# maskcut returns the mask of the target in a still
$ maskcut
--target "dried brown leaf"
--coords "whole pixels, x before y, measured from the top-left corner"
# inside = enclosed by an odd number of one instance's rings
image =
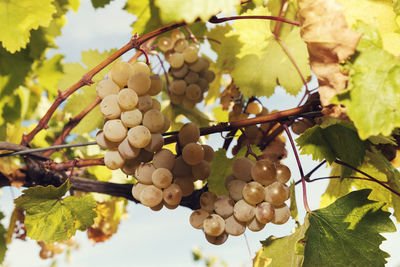
[[[330,98],[347,88],[348,74],[342,68],[340,64],[345,62],[354,53],[361,36],[361,34],[357,33],[349,28],[346,22],[341,5],[332,0],[304,0],[299,2],[299,11],[301,22],[301,33],[302,39],[306,42],[310,58],[311,68],[317,77],[319,82],[319,89],[320,99],[324,109],[324,114],[336,117],[345,117],[345,108],[330,105]]]

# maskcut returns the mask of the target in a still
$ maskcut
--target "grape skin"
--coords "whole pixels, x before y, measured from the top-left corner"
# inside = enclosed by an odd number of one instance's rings
[[[210,236],[218,236],[224,233],[225,227],[225,223],[224,219],[220,216],[216,214],[210,214],[203,222],[203,228],[205,233]]]
[[[205,219],[206,218],[210,215],[209,212],[206,211],[202,209],[198,209],[198,210],[193,211],[189,219],[191,225],[196,229],[203,229],[203,223]]]
[[[163,192],[163,198],[164,202],[171,206],[178,205],[180,202],[182,198],[183,194],[183,192],[181,188],[178,184],[174,183],[165,188]]]
[[[146,187],[142,189],[142,190],[140,193],[140,200],[143,205],[149,207],[153,207],[161,203],[163,199],[163,194],[162,190],[153,185],[150,185]]]

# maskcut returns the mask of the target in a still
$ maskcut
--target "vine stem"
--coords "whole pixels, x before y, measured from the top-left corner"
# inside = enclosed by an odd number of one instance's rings
[[[68,123],[63,127],[63,129],[58,137],[53,144],[53,146],[61,145],[65,140],[74,127],[76,127],[83,118],[91,111],[101,102],[101,98],[100,97],[96,97],[94,101],[91,103],[85,108],[75,117],[70,119]],[[48,157],[56,151],[57,150],[49,150],[45,152],[44,151],[43,156]]]
[[[343,176],[345,177],[339,176],[326,176],[324,177],[320,177],[312,179],[305,180],[308,182],[313,182],[321,180],[334,179],[346,178],[347,179],[363,180],[365,181],[376,182],[376,181],[365,177],[351,176]],[[383,181],[379,181],[381,182],[377,184],[387,184],[388,182]],[[295,182],[295,185],[299,184],[302,181],[300,180],[299,180]]]
[[[281,4],[281,6],[279,12],[279,17],[283,17],[285,15],[288,4],[287,6],[287,0],[283,0]],[[273,32],[275,36],[278,36],[281,24],[281,21],[277,21],[275,25],[274,32]]]
[[[249,19],[257,19],[272,20],[284,22],[290,24],[297,26],[301,26],[299,22],[290,20],[282,17],[272,16],[234,16],[222,18],[218,18],[215,16],[208,21],[211,23],[216,24],[232,20]]]
[[[20,155],[24,155],[29,154],[42,160],[48,160],[48,158],[40,154],[36,154],[37,152],[41,152],[51,150],[55,150],[67,148],[78,147],[94,145],[98,145],[96,141],[90,141],[92,142],[78,143],[72,144],[58,145],[42,148],[38,148],[30,149],[26,146],[18,145],[6,142],[0,142],[0,150],[12,150],[17,152],[13,152],[0,154],[0,158],[2,157],[6,157]]]
[[[400,196],[400,192],[398,192],[380,181],[379,180],[364,172],[349,164],[338,159],[336,159],[335,162],[336,163],[343,166],[347,167],[369,178],[373,181],[379,184],[387,189],[398,196]]]
[[[261,123],[277,121],[286,120],[294,116],[298,116],[309,111],[313,103],[310,103],[299,107],[286,110],[261,116],[243,120],[228,123],[228,122],[218,124],[213,126],[201,128],[200,131],[200,135],[206,135],[225,131],[229,131],[248,126]],[[170,136],[164,139],[164,143],[168,144],[176,142],[178,136]]]
[[[275,122],[298,116],[303,116],[309,113],[308,110],[312,107],[308,104],[303,106],[278,112],[254,118],[228,123],[220,123],[213,126],[200,128],[200,132],[201,136],[220,132],[236,130],[239,128],[256,124],[268,122]],[[3,157],[32,154],[35,157],[37,157],[42,160],[48,160],[48,158],[36,153],[51,150],[56,150],[66,148],[79,147],[84,146],[97,145],[96,141],[90,141],[92,142],[58,145],[42,148],[38,148],[30,149],[26,146],[18,145],[6,142],[0,142],[0,150],[11,150],[17,152],[13,152],[0,154],[0,158]],[[164,136],[169,136],[164,139],[164,143],[167,144],[173,143],[177,141],[177,135],[180,131],[172,131],[161,134]],[[271,140],[281,133],[282,125],[271,133]],[[318,113],[310,112],[314,115]]]
[[[62,171],[70,168],[77,167],[86,167],[91,166],[104,165],[104,158],[96,158],[92,159],[76,159],[69,161],[58,163],[52,161],[48,162],[45,162],[43,165],[47,168],[52,169],[58,171]]]
[[[186,24],[184,27],[184,28],[188,34],[189,39],[193,40],[193,41],[196,45],[198,42],[196,37],[191,30]]]
[[[297,150],[290,132],[287,125],[286,124],[282,124],[283,127],[290,141],[291,146],[294,153],[299,170],[301,176],[301,180],[303,192],[303,204],[307,212],[312,212],[309,207],[307,197],[306,186],[306,182],[302,166],[300,159],[298,155]]]

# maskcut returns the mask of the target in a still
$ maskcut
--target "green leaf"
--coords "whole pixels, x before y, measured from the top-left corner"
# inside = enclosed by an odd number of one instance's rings
[[[235,45],[240,47],[240,52],[235,56],[238,58],[242,58],[249,55],[263,56],[270,42],[273,38],[270,27],[270,21],[266,20],[261,20],[245,19],[243,20],[236,20],[232,25],[233,30],[225,35],[228,37],[236,37],[241,44],[242,45]],[[258,15],[263,16],[267,16],[271,15],[270,11],[265,7],[259,7],[242,14],[242,15],[247,16],[253,16]],[[236,39],[232,39],[233,42]]]
[[[101,53],[96,50],[83,51],[81,57],[82,64],[80,63],[70,63],[64,64],[64,76],[59,80],[58,87],[64,90],[70,87],[75,82],[79,80],[83,75],[102,61],[116,51],[114,49],[109,51],[105,51]],[[94,84],[90,86],[86,86],[81,89],[68,98],[64,111],[70,113],[72,117],[76,116],[78,114],[87,106],[94,101],[97,95],[95,89],[98,81],[102,80],[107,72],[112,68],[112,64],[101,71],[93,78]],[[79,134],[87,133],[99,127],[103,124],[103,118],[100,112],[99,105],[87,115],[80,122],[72,131],[72,133]]]
[[[153,0],[143,0],[139,1],[133,0],[128,0],[124,8],[128,12],[136,16],[137,20],[132,23],[133,33],[137,33],[140,35],[150,32],[154,30],[162,25],[158,7],[156,7]]]
[[[112,1],[114,0],[91,0],[92,6],[95,8],[103,8],[107,5]]]
[[[4,260],[7,248],[6,243],[6,232],[7,232],[5,228],[1,223],[0,226],[0,265]],[[0,214],[0,222],[4,217],[4,215],[1,211]]]
[[[217,43],[213,41],[209,41],[211,49],[217,53],[217,59],[215,64],[215,68],[219,69],[221,72],[222,70],[229,71],[233,71],[234,67],[238,55],[243,45],[241,41],[239,41],[239,37],[236,35],[232,35],[228,36],[228,33],[232,32],[232,25],[227,24],[223,26],[218,25],[207,32],[206,35],[209,38],[219,41],[221,43]]]
[[[227,195],[228,193],[224,185],[226,176],[232,174],[232,165],[235,159],[246,156],[245,155],[247,147],[243,147],[235,156],[234,158],[227,158],[226,154],[226,150],[222,149],[222,148],[215,151],[214,158],[211,164],[211,173],[208,179],[208,183],[207,183],[209,191],[215,193],[217,196],[222,195]],[[259,154],[261,153],[258,147],[252,145],[251,148],[254,153]],[[254,160],[252,156],[248,157],[252,160]]]
[[[172,109],[174,110],[175,116],[175,117],[179,115],[183,115],[191,121],[198,125],[200,127],[204,127],[209,126],[209,125],[212,121],[207,114],[203,111],[201,111],[196,107],[192,109],[188,109],[182,106],[178,105],[172,105]]]
[[[370,150],[372,151],[367,151],[367,156],[366,158],[369,165],[373,166],[377,170],[382,173],[381,176],[386,176],[386,180],[388,181],[390,187],[400,193],[400,173],[380,152],[375,149]],[[393,193],[389,193],[389,191],[381,187],[382,193],[379,195],[390,199],[389,205],[394,209],[394,215],[399,223],[400,221],[400,197]],[[379,179],[380,177],[372,176]]]
[[[18,51],[22,48],[25,48],[29,41],[31,29],[36,29],[40,26],[47,27],[52,19],[52,15],[57,11],[53,4],[52,5],[53,0],[34,1],[28,0],[9,0],[9,1],[0,1],[0,26],[2,30],[2,34],[0,36],[0,41],[2,42],[2,46],[11,53]]]
[[[400,1],[398,0],[393,0],[393,11],[397,14],[395,15],[400,15]]]
[[[372,191],[367,189],[353,192],[339,199],[334,203],[326,208],[317,210],[307,214],[306,219],[310,223],[306,233],[306,244],[304,252],[304,267],[313,266],[322,266],[326,267],[333,266],[383,266],[386,262],[385,258],[390,256],[386,253],[378,248],[385,239],[380,233],[397,231],[389,217],[390,213],[381,210],[385,203],[372,201],[367,199]]]
[[[286,8],[286,10],[283,17],[289,20],[295,21],[298,20],[298,7],[297,0],[290,0],[285,2]],[[283,5],[283,0],[269,0],[266,5],[271,12],[272,17],[273,16],[281,16],[280,14],[282,3]],[[283,37],[287,35],[296,26],[286,23],[282,23],[280,24],[279,33],[279,37]],[[270,21],[271,27],[270,25],[271,29],[275,29],[275,28],[277,21],[272,20]]]
[[[189,24],[194,22],[198,18],[205,22],[214,15],[219,14],[217,13],[222,12],[226,15],[230,15],[234,11],[235,7],[240,4],[240,0],[221,0],[217,1],[211,0],[204,0],[200,1],[196,0],[170,0],[166,1],[160,0],[155,0],[155,5],[160,9],[162,21],[165,23],[179,22],[184,21]]]
[[[355,167],[362,163],[365,155],[366,143],[361,141],[353,127],[350,126],[348,122],[343,122],[339,120],[329,120],[324,124],[315,126],[306,130],[296,141],[301,150],[301,154],[305,154],[312,155],[313,159],[321,161],[325,159],[331,164],[337,158]]]
[[[224,183],[226,176],[232,173],[232,169],[233,159],[226,158],[226,150],[222,149],[218,149],[220,150],[215,151],[214,158],[211,164],[211,173],[208,179],[208,183],[207,183],[209,191],[215,193],[217,196],[222,195],[227,195],[228,193],[225,187]]]
[[[302,80],[294,65],[281,45],[271,37],[271,40],[261,56],[254,54],[247,55],[237,61],[235,68],[232,73],[236,85],[238,86],[245,97],[250,97],[254,95],[270,97],[274,93],[276,85],[281,85],[290,95],[297,95],[300,91],[303,85]],[[306,44],[301,40],[300,33],[300,29],[294,28],[291,32],[281,39],[294,59],[304,78],[308,80],[310,76],[310,69]]]
[[[395,128],[400,126],[400,61],[392,55],[384,50],[378,32],[373,30],[372,26],[367,26],[359,23],[358,30],[364,34],[357,48],[358,54],[350,68],[351,74],[348,89],[332,98],[332,103],[345,105],[347,109],[347,114],[353,122],[358,131],[360,138],[364,140],[369,137],[381,134],[385,136],[390,135]]]
[[[280,238],[272,236],[268,237],[265,241],[261,241],[263,246],[258,253],[254,261],[254,267],[267,267],[296,266],[301,266],[304,258],[303,253],[304,249],[304,245],[300,242],[304,237],[308,226],[303,225],[298,227],[293,234]]]
[[[57,84],[63,75],[62,68],[61,60],[63,59],[63,55],[54,55],[51,59],[44,61],[42,65],[40,66],[36,72],[36,76],[40,85],[47,89],[47,90],[53,97],[58,95],[57,86]]]
[[[23,190],[24,194],[15,200],[16,207],[24,209],[26,212],[24,223],[29,237],[37,241],[52,242],[66,240],[74,236],[77,229],[82,231],[93,224],[96,214],[94,210],[96,203],[91,195],[85,195],[81,197],[68,196],[64,198],[61,197],[70,189],[71,185],[67,179],[60,187],[48,186],[47,187],[39,186]]]
[[[229,114],[227,110],[223,110],[221,106],[220,105],[212,109],[214,117],[217,122],[228,122],[229,120]]]
[[[397,144],[393,136],[388,136],[379,135],[375,136],[372,136],[367,139],[371,142],[371,143],[375,145],[384,144],[390,144],[396,146]]]
[[[295,183],[293,180],[290,184],[290,210],[291,216],[297,223],[299,220],[298,215],[298,211],[296,199],[295,190]]]

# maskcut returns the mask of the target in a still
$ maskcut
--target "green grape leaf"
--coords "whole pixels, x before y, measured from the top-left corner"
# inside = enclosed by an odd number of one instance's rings
[[[304,251],[304,267],[313,266],[354,266],[356,261],[358,266],[383,266],[386,262],[385,258],[390,257],[387,253],[379,249],[380,245],[385,238],[379,233],[396,231],[396,228],[389,217],[390,213],[386,212],[381,209],[385,204],[367,199],[371,192],[370,188],[352,192],[345,196],[340,198],[326,208],[316,210],[306,215],[306,220],[308,220],[309,226],[306,232],[306,243]]]
[[[198,17],[205,22],[210,18],[220,12],[222,12],[227,15],[229,15],[234,11],[235,7],[240,4],[240,0],[222,0],[218,1],[210,0],[204,0],[200,1],[194,0],[171,0],[165,1],[159,0],[155,0],[155,5],[160,9],[162,21],[165,23],[179,22],[184,21],[189,24],[193,23]]]
[[[25,226],[29,237],[37,241],[52,242],[66,240],[74,236],[77,229],[82,231],[93,224],[97,213],[93,210],[96,206],[96,203],[91,195],[87,195],[80,197],[69,196],[62,198],[63,195],[68,191],[71,185],[68,179],[60,187],[49,186],[45,187],[39,186],[23,190],[24,194],[15,200],[16,207],[26,210],[25,221]]]
[[[359,189],[373,189],[368,199],[386,203],[383,210],[387,210],[391,207],[394,211],[393,214],[399,222],[400,220],[400,197],[389,191],[381,185],[375,182],[370,181],[344,177],[343,179],[331,179],[325,193],[321,196],[320,207],[324,207],[329,205],[335,201],[336,199],[349,193],[354,188]],[[380,181],[387,184],[396,191],[400,191],[400,172],[390,164],[384,156],[380,152],[373,148],[372,151],[367,150],[365,160],[362,165],[359,166],[358,169]],[[342,166],[334,163],[330,176],[339,176],[342,171]],[[365,180],[366,176],[357,172],[352,172],[351,177],[363,177]]]
[[[63,55],[55,55],[50,59],[43,62],[43,63],[38,69],[36,73],[36,76],[40,85],[42,85],[48,91],[51,96],[55,97],[58,93],[57,89],[57,85],[58,81],[62,78],[63,74],[62,69],[62,65],[61,60],[63,59]]]
[[[228,193],[224,185],[226,176],[232,174],[232,165],[235,159],[240,158],[245,156],[247,147],[243,147],[235,156],[234,158],[228,158],[226,155],[226,150],[222,149],[222,148],[215,151],[214,159],[211,163],[211,173],[208,179],[208,183],[207,183],[209,191],[214,193],[218,196],[223,195],[227,195]],[[258,155],[262,153],[259,148],[251,144],[251,148],[254,153]],[[254,160],[253,156],[248,157],[252,160]]]
[[[360,138],[364,140],[371,136],[375,136],[381,134],[385,136],[390,135],[395,128],[400,126],[400,81],[398,78],[400,75],[400,60],[384,50],[378,32],[372,30],[371,26],[367,26],[363,24],[358,24],[358,30],[364,33],[357,48],[358,54],[350,68],[350,80],[348,90],[335,96],[330,102],[343,105],[347,107],[347,114],[353,122],[358,131]]]
[[[114,0],[91,0],[92,6],[97,9],[98,8],[103,8],[107,5],[112,1]]]
[[[372,166],[377,170],[382,173],[381,176],[385,175],[390,187],[396,191],[400,193],[400,174],[399,170],[394,167],[380,152],[373,148],[371,151],[367,151],[367,163]],[[380,193],[379,196],[384,197],[390,199],[389,205],[393,208],[394,212],[393,213],[399,223],[400,221],[400,197],[392,192],[389,195],[389,191],[381,187],[380,188],[383,192]],[[372,176],[379,179],[379,176]]]
[[[80,0],[69,0],[69,3],[73,11],[74,10],[76,12],[78,11],[80,3]]]
[[[160,14],[160,10],[155,4],[155,0],[141,0],[143,1],[128,0],[124,7],[126,11],[136,16],[137,19],[131,24],[133,34],[137,33],[140,35],[153,31],[165,24],[161,19]],[[195,36],[203,36],[206,30],[205,23],[195,23],[188,26]]]
[[[348,122],[342,122],[339,120],[329,120],[324,124],[315,126],[306,130],[300,137],[296,139],[297,144],[300,148],[302,154],[312,155],[313,159],[321,161],[326,159],[330,164],[338,158],[355,167],[362,163],[365,155],[366,144],[365,141],[361,141],[353,127],[350,126]],[[344,172],[348,174],[348,169]]]
[[[266,267],[297,266],[301,266],[304,258],[303,254],[304,248],[304,244],[302,240],[309,225],[302,225],[296,228],[294,233],[288,236],[283,237],[279,238],[272,236],[268,237],[265,241],[261,241],[262,247],[255,258],[253,266],[258,267]]]
[[[172,109],[174,110],[175,116],[175,117],[181,114],[187,118],[192,122],[196,124],[200,127],[204,127],[209,126],[209,125],[212,121],[207,114],[203,111],[201,111],[196,107],[192,109],[188,109],[180,105],[172,105]]]
[[[393,10],[398,17],[400,14],[400,0],[393,0]]]
[[[289,20],[296,21],[298,18],[298,7],[297,0],[288,0],[290,1],[286,1],[286,10],[283,17]],[[269,0],[266,5],[270,11],[272,16],[280,16],[281,7],[283,3],[283,0]],[[280,24],[279,33],[279,37],[283,37],[287,35],[296,26],[286,23],[282,23]],[[275,29],[277,22],[278,21],[272,20],[270,22],[270,27],[271,29]]]
[[[150,32],[154,30],[162,25],[158,7],[156,7],[153,0],[144,0],[140,1],[132,0],[128,0],[124,8],[128,12],[136,16],[137,20],[132,23],[133,33],[137,33],[140,35]]]
[[[396,146],[397,144],[395,140],[392,136],[384,136],[380,134],[381,135],[374,136],[370,136],[368,139],[371,143],[375,145],[382,144],[388,144]]]
[[[26,0],[10,0],[0,2],[0,26],[2,29],[2,33],[0,36],[0,41],[2,42],[2,46],[8,51],[12,53],[18,51],[22,48],[25,48],[30,39],[30,31],[33,29],[38,29],[39,26],[47,27],[52,19],[53,14],[56,12],[56,7],[52,4],[53,0],[34,1]]]
[[[243,43],[239,40],[238,36],[234,35],[228,36],[228,35],[232,30],[232,26],[227,24],[223,26],[218,25],[214,28],[210,29],[206,34],[207,37],[220,42],[220,44],[210,40],[209,42],[212,50],[217,53],[217,59],[215,64],[215,68],[221,71],[223,70],[230,71],[234,69],[234,66],[237,59],[237,55],[240,51]]]
[[[361,0],[335,0],[342,5],[347,24],[351,27],[356,27],[359,22],[369,24],[368,27],[375,28],[375,27],[382,39],[382,47],[387,51],[396,56],[400,56],[400,41],[399,22],[397,17],[399,10],[399,6],[398,2],[389,0],[385,1]]]
[[[270,42],[273,38],[270,28],[270,21],[266,20],[254,20],[251,19],[247,20],[236,20],[232,25],[233,30],[225,35],[228,37],[236,37],[238,41],[242,44],[240,47],[240,52],[236,54],[236,58],[242,58],[248,55],[255,55],[261,57],[263,56]],[[254,16],[258,15],[267,16],[271,15],[270,11],[265,7],[258,7],[241,14],[247,16]],[[232,41],[236,41],[233,38]]]
[[[232,76],[238,86],[245,97],[250,97],[254,95],[270,97],[274,92],[277,85],[281,85],[290,95],[297,95],[300,91],[303,85],[302,80],[293,63],[284,49],[279,43],[271,37],[268,45],[261,56],[254,54],[247,55],[237,60]],[[310,76],[310,69],[307,48],[305,44],[301,39],[300,34],[300,29],[295,28],[281,39],[295,61],[304,78],[308,80]]]
[[[226,150],[222,149],[218,149],[220,150],[215,151],[214,158],[211,164],[211,173],[208,179],[208,183],[207,183],[209,191],[215,193],[217,196],[222,195],[229,195],[224,185],[225,177],[232,173],[232,167],[233,159],[226,158]]]
[[[5,228],[1,223],[0,226],[0,264],[2,263],[5,257],[6,252],[7,248],[6,243],[6,232],[7,232]],[[0,214],[0,222],[4,217],[4,215],[1,211]]]
[[[227,122],[228,120],[229,114],[227,110],[223,110],[221,106],[218,106],[214,108],[213,107],[212,111],[216,122]]]
[[[58,87],[64,90],[71,86],[75,82],[79,80],[83,75],[102,61],[116,51],[114,49],[109,51],[105,51],[101,53],[96,50],[83,51],[81,57],[82,64],[80,63],[70,63],[64,64],[64,76],[59,80]],[[101,71],[93,78],[94,84],[90,86],[85,86],[68,98],[64,111],[70,113],[72,117],[76,116],[78,114],[87,106],[94,101],[97,95],[95,89],[98,81],[102,80],[107,72],[112,68],[112,64]],[[79,134],[87,133],[101,126],[103,122],[103,117],[100,112],[99,105],[87,115],[80,122],[72,131],[72,133]]]
[[[295,183],[293,180],[290,184],[290,210],[291,216],[297,223],[299,220],[298,215],[298,211],[296,199],[295,188]]]

